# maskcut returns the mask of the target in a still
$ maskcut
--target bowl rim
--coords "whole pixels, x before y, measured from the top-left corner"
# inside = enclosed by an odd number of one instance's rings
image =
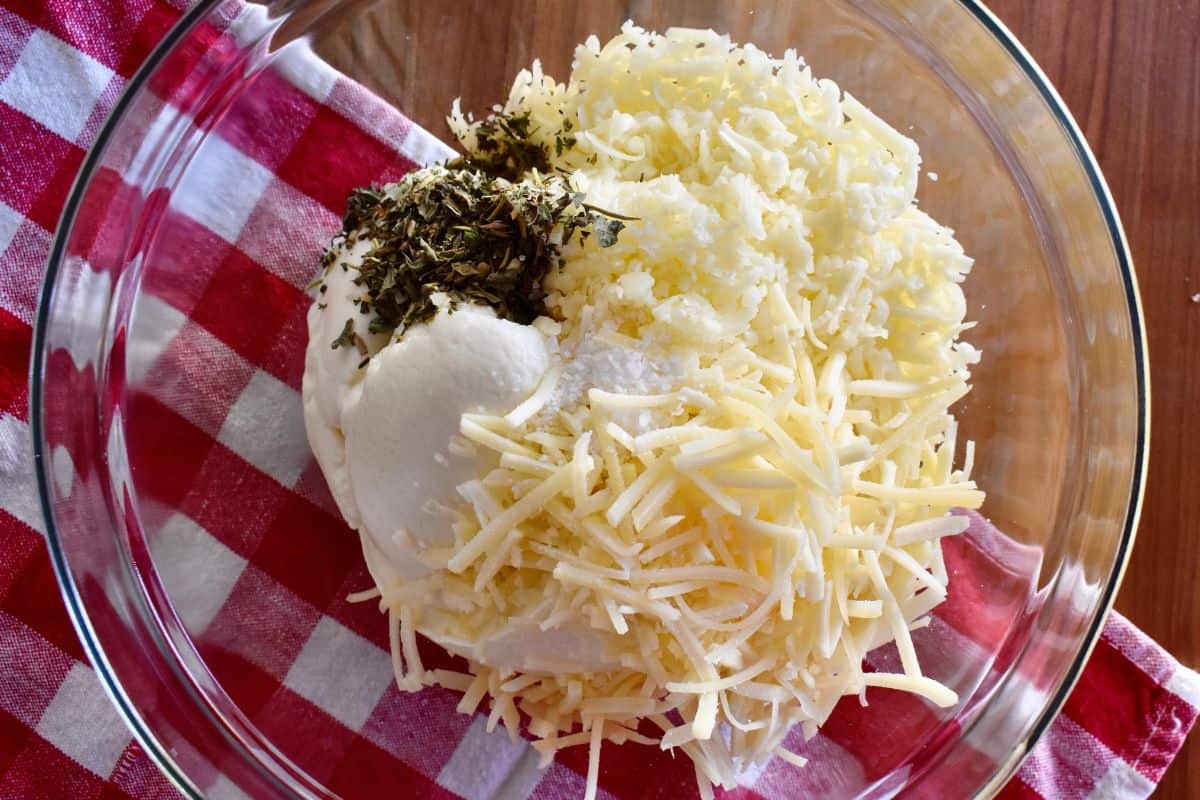
[[[147,727],[114,671],[94,631],[69,568],[55,522],[50,490],[52,480],[49,453],[45,446],[43,382],[45,377],[47,322],[59,265],[65,258],[69,233],[75,221],[82,195],[94,175],[105,147],[135,96],[147,85],[150,76],[174,47],[195,25],[224,0],[199,0],[172,25],[127,82],[93,140],[73,181],[55,228],[39,292],[33,331],[29,384],[29,409],[35,475],[40,506],[45,526],[45,537],[54,573],[72,625],[104,691],[137,742],[177,790],[193,800],[202,800],[192,783],[164,745]]]
[[[971,14],[1012,58],[1037,91],[1063,129],[1095,196],[1112,244],[1130,318],[1137,401],[1135,447],[1130,492],[1113,566],[1082,642],[1057,689],[1013,755],[976,794],[982,797],[992,796],[1016,773],[1020,765],[1056,718],[1098,642],[1128,565],[1142,510],[1148,466],[1150,419],[1150,380],[1145,317],[1130,247],[1113,197],[1097,161],[1081,129],[1045,72],[1005,24],[980,0],[948,0]],[[84,608],[55,525],[50,491],[54,480],[44,438],[44,381],[48,317],[55,284],[83,193],[93,177],[103,151],[134,97],[145,87],[153,71],[198,22],[227,0],[199,0],[173,24],[131,77],[98,132],[77,173],[55,229],[38,297],[31,352],[29,403],[32,446],[38,497],[45,524],[45,537],[55,575],[70,619],[104,690],[136,740],[175,787],[188,797],[202,800],[189,777],[142,719],[108,660]]]
[[[1083,643],[1064,676],[1055,694],[1046,706],[1019,750],[980,790],[979,796],[988,797],[998,792],[1018,770],[1025,757],[1035,746],[1056,718],[1081,677],[1083,669],[1100,639],[1101,632],[1112,610],[1132,553],[1142,512],[1148,468],[1150,421],[1150,378],[1145,317],[1131,250],[1117,207],[1099,164],[1078,123],[1053,84],[1032,55],[1002,21],[980,0],[955,0],[976,17],[1010,55],[1030,80],[1065,131],[1095,195],[1111,239],[1121,276],[1130,318],[1137,392],[1135,452],[1129,499],[1115,561]]]

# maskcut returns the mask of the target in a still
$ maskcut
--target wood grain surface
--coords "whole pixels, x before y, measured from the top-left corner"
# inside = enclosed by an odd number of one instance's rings
[[[1151,468],[1137,543],[1116,604],[1117,608],[1186,664],[1200,666],[1200,430],[1200,304],[1190,298],[1200,292],[1200,0],[991,0],[990,6],[1034,55],[1072,110],[1100,162],[1118,206],[1133,250],[1148,328],[1152,394]],[[1200,798],[1200,737],[1194,734],[1160,786],[1158,796],[1165,798]]]
[[[1200,0],[991,0],[990,6],[1026,46],[1053,81],[1083,129],[1112,190],[1132,246],[1148,328],[1152,394],[1150,470],[1137,544],[1115,606],[1187,665],[1200,666],[1200,433],[1200,303],[1191,300],[1200,290]],[[1194,734],[1159,786],[1159,798],[1200,798],[1200,736]]]

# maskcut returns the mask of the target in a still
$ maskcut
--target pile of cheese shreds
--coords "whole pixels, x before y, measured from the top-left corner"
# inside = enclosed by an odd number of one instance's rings
[[[793,724],[813,736],[840,698],[877,687],[913,692],[942,707],[956,703],[956,693],[922,674],[910,635],[947,593],[940,538],[964,531],[967,519],[949,510],[980,507],[985,495],[969,479],[973,445],[955,468],[956,422],[948,409],[968,392],[969,368],[979,353],[957,337],[967,328],[961,283],[972,265],[950,232],[916,208],[918,147],[828,80],[817,80],[793,51],[778,59],[709,31],[670,29],[662,36],[628,24],[603,48],[594,37],[578,48],[569,82],[557,84],[536,65],[518,76],[503,112],[529,114],[561,170],[599,207],[634,218],[611,248],[573,241],[546,285],[551,316],[536,323],[567,353],[598,340],[671,366],[672,388],[642,395],[591,387],[564,404],[554,368],[531,398],[504,416],[464,415],[459,446],[490,454],[494,469],[459,487],[464,501],[453,547],[421,554],[437,571],[420,581],[378,587],[392,620],[393,651],[402,688],[438,683],[465,692],[458,710],[469,714],[490,698],[489,728],[501,722],[515,735],[523,718],[547,764],[560,747],[590,744],[588,796],[595,795],[601,742],[636,742],[684,751],[694,762],[701,793],[735,785],[738,770],[776,755],[801,763],[780,744]],[[472,659],[469,675],[422,668],[414,635],[423,628],[455,631],[465,646],[515,620],[536,621],[544,631],[574,619],[611,638],[620,665],[596,675],[501,671]],[[898,647],[903,673],[863,672],[864,654],[889,641]],[[475,125],[456,110],[451,122],[469,150]],[[555,147],[568,119],[573,142]]]

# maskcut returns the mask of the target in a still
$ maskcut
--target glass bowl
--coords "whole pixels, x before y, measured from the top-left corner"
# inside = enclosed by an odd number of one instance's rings
[[[565,75],[574,45],[590,34],[611,35],[627,16],[647,27],[714,27],[775,54],[790,47],[920,144],[924,156],[921,205],[955,230],[977,265],[966,285],[973,342],[984,352],[972,393],[958,408],[963,434],[977,441],[975,476],[989,500],[966,534],[946,542],[951,596],[914,639],[931,674],[960,693],[959,705],[942,711],[917,700],[893,703],[883,689],[844,700],[818,738],[788,742],[811,757],[803,770],[772,761],[744,781],[764,797],[973,796],[997,792],[1052,720],[1088,655],[1113,598],[1133,540],[1145,465],[1148,389],[1142,323],[1133,271],[1112,200],[1077,127],[1041,71],[988,10],[969,0],[810,0],[803,2],[465,3],[293,0],[265,6],[204,1],[183,18],[135,76],[85,161],[55,239],[37,321],[32,389],[34,438],[50,548],[68,609],[110,695],[142,744],[185,793],[194,796],[432,796],[568,796],[579,792],[582,758],[569,751],[544,773],[535,772],[529,749],[454,713],[455,697],[442,689],[402,695],[391,683],[385,617],[346,596],[369,585],[356,541],[339,520],[305,442],[297,390],[304,360],[306,284],[353,186],[386,180],[439,153],[451,100],[480,111],[503,97],[514,72],[540,56],[550,74]],[[684,796],[691,768],[649,747],[606,747],[600,782],[616,796]],[[870,657],[880,664],[896,656],[885,648]]]

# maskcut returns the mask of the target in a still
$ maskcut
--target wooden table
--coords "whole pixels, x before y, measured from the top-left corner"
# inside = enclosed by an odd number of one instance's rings
[[[1200,304],[1190,298],[1200,292],[1200,0],[991,0],[990,6],[1028,48],[1057,87],[1086,134],[1115,196],[1134,255],[1148,325],[1152,394],[1152,424],[1150,470],[1137,546],[1115,606],[1187,665],[1200,666],[1200,459]],[[1194,735],[1161,783],[1159,797],[1200,799],[1200,736]]]

